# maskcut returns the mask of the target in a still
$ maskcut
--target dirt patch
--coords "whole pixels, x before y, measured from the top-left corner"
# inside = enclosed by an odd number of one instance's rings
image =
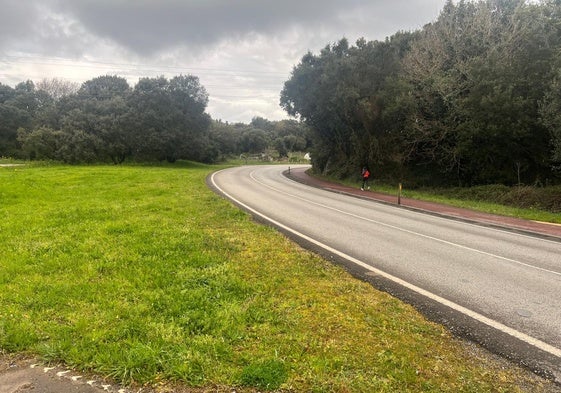
[[[0,393],[93,393],[108,392],[125,393],[130,391],[106,383],[100,379],[96,379],[62,367],[48,367],[39,363],[35,360],[16,355],[0,355]]]
[[[112,393],[237,393],[255,393],[259,392],[253,389],[240,389],[229,387],[218,386],[202,388],[190,388],[183,385],[163,382],[156,388],[138,386],[125,388],[108,382],[102,378],[86,374],[60,366],[47,366],[34,359],[25,357],[21,355],[5,354],[0,350],[0,393],[101,393],[105,392]]]

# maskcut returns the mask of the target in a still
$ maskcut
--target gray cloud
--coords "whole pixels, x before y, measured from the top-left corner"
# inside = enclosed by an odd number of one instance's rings
[[[278,35],[295,26],[310,31],[343,30],[343,33],[356,33],[350,30],[362,28],[366,37],[377,33],[389,35],[403,28],[408,29],[420,27],[421,23],[413,23],[428,8],[430,14],[434,14],[434,4],[440,5],[445,0],[400,0],[396,1],[376,0],[284,0],[192,0],[188,1],[168,0],[153,1],[143,0],[52,0],[19,2],[7,0],[0,2],[8,5],[1,8],[7,11],[7,24],[0,28],[4,37],[14,38],[19,37],[26,38],[28,42],[43,38],[45,45],[62,43],[72,39],[83,41],[86,33],[111,41],[139,55],[148,56],[179,46],[186,46],[196,50],[204,49],[224,39],[241,39],[252,33],[268,35]],[[75,31],[71,38],[63,34],[69,32],[60,25],[65,21],[73,21],[85,31]],[[59,19],[45,17],[50,13]],[[393,26],[396,31],[389,31]]]
[[[51,7],[49,3],[43,3],[39,1],[30,1],[26,2],[9,0],[0,2],[0,8],[2,12],[0,27],[0,53],[5,52],[30,53],[48,56],[49,55],[74,57],[80,56],[88,45],[88,36],[79,23],[67,18],[65,14],[59,13]]]
[[[106,73],[125,76],[132,85],[142,76],[173,75],[190,73],[200,77],[210,94],[209,110],[214,118],[248,121],[254,115],[277,119],[283,115],[278,106],[278,95],[292,68],[307,51],[317,52],[326,45],[345,37],[352,43],[360,37],[370,40],[382,40],[400,30],[415,30],[435,19],[447,0],[133,0],[0,0],[0,83],[13,84],[18,81],[56,77],[78,82]]]
[[[2,49],[10,46],[11,42],[21,39],[21,37],[28,36],[33,29],[34,25],[33,22],[37,17],[37,11],[36,6],[32,5],[30,6],[16,0],[0,2],[0,9],[2,9],[2,14],[0,18],[0,49]]]
[[[66,12],[81,22],[85,28],[96,35],[110,39],[139,54],[147,55],[180,45],[184,45],[197,48],[215,44],[223,39],[242,38],[251,33],[270,34],[280,34],[282,30],[294,25],[301,25],[312,30],[321,25],[333,25],[340,10],[352,7],[360,2],[353,0],[348,0],[344,3],[332,0],[297,1],[293,0],[280,1],[276,0],[266,0],[164,1],[69,1],[59,1],[56,5],[60,12]]]

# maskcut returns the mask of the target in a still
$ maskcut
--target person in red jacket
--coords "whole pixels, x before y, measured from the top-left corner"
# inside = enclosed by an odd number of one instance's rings
[[[364,167],[363,168],[361,173],[362,177],[362,183],[361,190],[363,190],[366,188],[370,175],[370,173],[367,167],[366,166]],[[370,186],[368,186],[367,189],[370,189]]]

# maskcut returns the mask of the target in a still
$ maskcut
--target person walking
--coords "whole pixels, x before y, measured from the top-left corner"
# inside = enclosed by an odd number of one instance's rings
[[[366,188],[370,175],[370,173],[367,167],[365,165],[362,169],[361,176],[362,174],[362,183],[361,190],[363,190]],[[370,189],[370,186],[368,186],[367,189]]]

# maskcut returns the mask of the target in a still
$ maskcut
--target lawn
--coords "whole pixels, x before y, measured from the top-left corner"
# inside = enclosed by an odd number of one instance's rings
[[[181,163],[158,166],[87,166],[31,165],[20,167],[0,167],[0,349],[4,352],[37,356],[46,362],[61,362],[78,370],[91,372],[131,386],[153,386],[162,391],[198,387],[219,390],[245,392],[273,390],[317,392],[495,392],[542,391],[548,384],[451,336],[444,328],[428,321],[413,308],[351,277],[348,272],[299,247],[269,227],[256,224],[252,218],[206,188],[205,177],[218,167]]]

